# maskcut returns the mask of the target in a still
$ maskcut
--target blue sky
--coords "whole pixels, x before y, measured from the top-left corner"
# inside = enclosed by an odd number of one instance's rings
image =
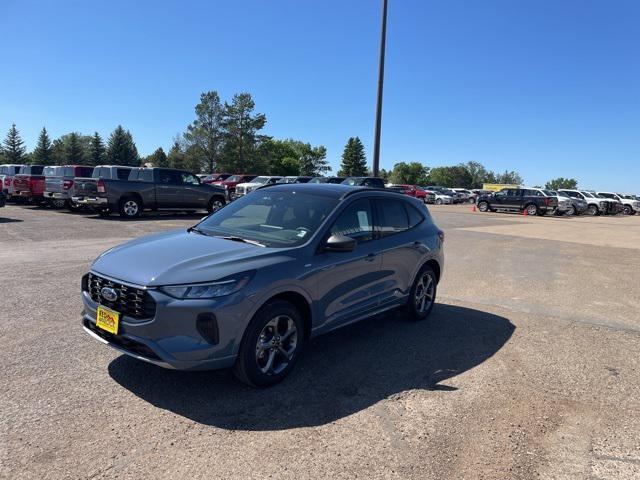
[[[74,130],[89,134],[96,130],[106,137],[119,122],[132,132],[142,155],[160,146],[169,148],[173,136],[185,130],[201,91],[218,90],[224,99],[244,90],[253,94],[258,111],[268,115],[265,133],[278,137],[290,137],[328,146],[328,159],[336,169],[347,137],[360,135],[371,157],[375,105],[380,5],[378,0],[331,0],[107,1],[97,2],[0,0],[0,29],[3,39],[0,49],[0,135],[15,121],[30,149],[44,124],[54,137]],[[475,160],[497,171],[517,169],[531,186],[558,176],[577,177],[582,187],[640,192],[640,2],[634,0],[568,0],[555,2],[539,0],[390,0],[381,165],[390,169],[398,161],[419,161],[431,167]]]

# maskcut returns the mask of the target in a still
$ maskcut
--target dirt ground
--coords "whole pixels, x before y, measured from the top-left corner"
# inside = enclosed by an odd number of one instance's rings
[[[200,215],[148,215],[134,222],[12,205],[0,209],[0,468],[0,479],[106,478],[230,478],[567,479],[640,479],[640,216],[558,218],[472,212],[469,206],[429,207],[445,234],[446,266],[431,324],[406,322],[399,313],[374,318],[313,340],[290,378],[269,390],[255,390],[238,383],[228,371],[191,373],[168,371],[126,357],[88,337],[80,327],[80,279],[94,258],[106,248],[146,233],[192,225]]]

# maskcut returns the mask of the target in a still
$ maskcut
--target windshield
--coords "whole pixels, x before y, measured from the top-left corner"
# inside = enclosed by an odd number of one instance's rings
[[[570,195],[565,192],[561,191],[559,191],[557,192],[559,196],[565,197],[567,198],[571,198]]]
[[[240,198],[208,217],[198,225],[198,229],[211,236],[237,237],[258,242],[268,247],[291,247],[303,244],[312,236],[338,203],[338,200],[321,196],[315,196],[294,192],[279,192],[266,190],[262,190]]]
[[[552,190],[543,190],[544,194],[547,196],[552,196],[550,197],[557,196],[557,192]]]
[[[580,192],[585,196],[589,198],[597,198],[589,192],[584,191]]]
[[[270,179],[270,177],[264,176],[261,176],[257,177],[252,180],[251,179],[251,183],[255,183],[264,184]]]
[[[241,175],[232,175],[226,179],[226,181],[233,182],[240,182],[243,178],[243,176]]]

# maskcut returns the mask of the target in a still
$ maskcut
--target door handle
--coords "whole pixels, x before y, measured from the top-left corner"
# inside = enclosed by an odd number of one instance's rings
[[[363,259],[366,261],[370,262],[374,260],[377,256],[377,253],[370,253]]]

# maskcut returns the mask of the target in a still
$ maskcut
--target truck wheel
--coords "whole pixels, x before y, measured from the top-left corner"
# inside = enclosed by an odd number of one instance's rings
[[[527,215],[532,216],[538,215],[538,209],[537,205],[533,204],[530,204],[525,207]]]
[[[478,210],[482,211],[480,212],[485,212],[489,211],[489,206],[488,202],[484,201],[482,201],[478,203]]]
[[[625,205],[624,208],[624,213],[627,215],[632,215],[634,212],[630,205]]]
[[[268,387],[282,380],[293,368],[301,352],[304,342],[304,328],[302,316],[298,309],[290,303],[282,300],[275,300],[264,305],[255,315],[247,327],[243,337],[237,359],[234,368],[234,374],[243,382],[255,387]]]
[[[138,199],[134,197],[126,197],[121,199],[119,209],[120,216],[124,218],[134,218],[140,215],[142,209],[142,205]]]
[[[207,209],[209,213],[212,213],[220,209],[225,206],[225,202],[223,198],[221,197],[213,197],[210,201],[208,206]]]
[[[599,215],[599,211],[597,206],[592,204],[593,205],[589,205],[588,208],[587,213],[592,216],[596,216]]]
[[[575,216],[577,215],[577,211],[575,206],[571,206],[567,211],[565,214],[568,216]]]
[[[60,209],[64,207],[65,205],[65,200],[59,199],[53,199],[51,202],[52,207],[56,209]]]

